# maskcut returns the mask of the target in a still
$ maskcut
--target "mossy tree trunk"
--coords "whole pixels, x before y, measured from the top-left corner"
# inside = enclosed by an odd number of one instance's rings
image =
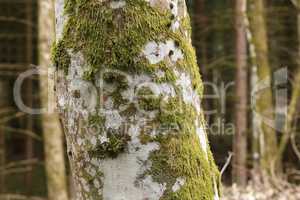
[[[47,177],[48,199],[51,200],[68,200],[67,180],[66,176],[64,152],[63,143],[63,134],[58,115],[50,113],[43,113],[42,117],[43,135],[45,158],[45,165]],[[51,42],[51,38],[54,38],[55,34],[55,27],[53,15],[54,9],[54,4],[53,0],[39,0],[39,53],[40,51],[39,60],[39,64],[41,69],[47,71],[48,67],[51,66],[51,59],[50,61],[51,54],[50,50]],[[53,87],[53,81],[51,81],[51,77],[43,76],[43,74],[40,78],[41,98],[41,103],[44,108],[48,108],[50,103],[56,100],[49,98],[55,96],[49,94],[54,91],[48,90]]]
[[[208,145],[200,101],[202,86],[195,55],[190,39],[191,27],[184,0],[143,0],[111,1],[87,0],[56,0],[56,32],[57,40],[53,50],[53,59],[56,69],[56,92],[68,143],[68,153],[77,191],[77,199],[92,199],[115,200],[126,199],[173,200],[218,199],[218,187],[219,174]]]
[[[280,166],[278,162],[274,164],[274,159],[276,155],[277,151],[276,131],[274,130],[272,122],[274,119],[274,109],[272,97],[272,91],[271,82],[272,78],[268,55],[268,44],[267,31],[265,17],[264,0],[249,0],[249,12],[250,26],[253,36],[253,42],[255,49],[256,53],[257,75],[258,81],[256,84],[256,89],[260,89],[256,93],[252,94],[252,98],[255,98],[256,106],[255,104],[256,121],[259,128],[260,132],[263,136],[260,140],[260,146],[261,154],[260,163],[263,171],[270,175],[275,173],[279,171]],[[263,89],[259,88],[263,87]]]
[[[247,47],[246,28],[245,21],[247,4],[247,0],[236,0],[235,4],[235,16],[236,20],[235,24],[236,34],[236,79],[235,77],[236,83],[236,113],[235,118],[236,130],[234,139],[233,144],[234,153],[233,172],[233,179],[236,183],[240,185],[245,186],[247,182],[247,123],[247,117],[248,81],[247,55]]]
[[[297,10],[298,11],[297,16],[297,21],[298,41],[298,51],[296,59],[297,65],[298,63],[298,68],[294,76],[293,87],[291,94],[291,97],[288,108],[288,112],[286,118],[283,134],[279,144],[277,156],[277,160],[281,160],[283,156],[284,152],[289,141],[294,134],[293,131],[293,123],[297,114],[297,108],[299,104],[300,92],[300,0],[292,0],[292,2]]]

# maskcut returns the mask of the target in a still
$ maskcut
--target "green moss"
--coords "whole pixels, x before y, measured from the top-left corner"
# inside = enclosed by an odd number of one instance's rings
[[[108,133],[108,141],[101,144],[98,144],[97,147],[89,152],[90,155],[95,157],[102,158],[116,158],[120,153],[124,152],[127,146],[127,142],[130,140],[130,136],[113,133]]]
[[[157,83],[162,83],[169,82],[174,83],[176,81],[176,77],[173,71],[174,70],[172,70],[169,68],[165,66],[161,66],[160,69],[166,74],[162,77],[155,77],[154,81]]]
[[[169,130],[168,134],[162,133],[153,138],[146,134],[141,134],[140,140],[145,143],[155,141],[160,144],[160,149],[151,153],[150,158],[152,165],[150,169],[142,176],[151,175],[155,182],[166,184],[166,190],[161,200],[193,200],[197,199],[206,200],[211,200],[214,194],[213,183],[213,177],[215,177],[217,182],[219,174],[218,170],[214,163],[211,152],[209,150],[208,159],[200,146],[200,142],[198,137],[195,133],[195,125],[194,121],[197,114],[195,110],[191,105],[187,105],[181,102],[178,97],[169,99],[165,104],[164,108],[160,110],[160,114],[156,117],[159,123]],[[172,188],[175,183],[177,178],[185,178],[185,183],[178,191],[173,192]],[[170,127],[174,124],[178,124],[179,129],[175,130]]]
[[[196,117],[196,113],[194,108],[190,105],[185,105],[185,104],[180,97],[173,97],[175,98],[171,98],[167,101],[162,101],[160,105],[161,107],[160,111],[157,118],[159,122],[167,127],[170,127],[176,125],[181,128],[185,128],[186,125],[194,124],[194,121],[193,121]]]
[[[132,116],[136,113],[137,109],[138,108],[136,108],[134,103],[130,103],[124,111],[123,111],[119,113],[123,116]]]
[[[213,177],[215,176],[215,172],[212,168],[204,153],[199,146],[199,140],[195,134],[183,132],[179,135],[170,134],[166,137],[160,137],[159,141],[161,148],[151,154],[150,158],[152,162],[152,167],[147,173],[151,175],[156,182],[167,184],[167,189],[162,198],[162,200],[194,200],[196,199],[211,200],[214,194],[213,187]],[[172,191],[172,187],[175,183],[177,178],[185,178],[185,184],[178,191],[174,192]]]
[[[63,70],[66,75],[68,72],[68,68],[70,64],[71,60],[63,41],[59,41],[57,44],[53,44],[52,47],[52,56],[51,58],[54,65],[57,69],[59,69]]]
[[[102,197],[100,193],[99,195],[99,189],[95,187],[94,182],[94,181],[97,177],[97,179],[100,185],[101,183],[102,182],[98,180],[100,179],[98,178],[103,177],[103,173],[99,170],[96,167],[96,174],[97,175],[93,176],[91,174],[84,170],[81,171],[81,177],[85,179],[83,180],[86,180],[87,184],[89,184],[90,191],[87,193],[85,193],[86,196],[92,199],[102,200]],[[100,187],[103,187],[101,184]]]
[[[139,89],[137,92],[138,105],[139,109],[141,109],[145,111],[151,111],[158,110],[160,106],[161,98],[160,96],[155,95],[149,87],[146,87],[144,86],[140,88]]]
[[[139,137],[141,144],[145,145],[146,144],[153,141],[153,139],[149,134],[145,133],[140,133],[138,137]]]
[[[94,75],[101,69],[105,68],[118,69],[126,72],[145,73],[152,73],[156,68],[160,68],[167,72],[166,80],[174,82],[175,76],[167,70],[169,64],[164,60],[156,66],[151,65],[146,59],[140,56],[142,50],[145,44],[150,41],[164,41],[168,39],[173,39],[178,43],[178,47],[182,49],[185,55],[185,59],[179,63],[179,66],[191,72],[195,82],[199,83],[200,79],[195,57],[195,52],[188,38],[182,36],[185,30],[191,30],[188,17],[183,18],[180,30],[174,33],[170,30],[169,26],[172,21],[171,12],[165,11],[148,6],[150,4],[143,0],[127,0],[124,8],[114,10],[109,8],[109,2],[102,2],[94,0],[67,0],[65,6],[65,12],[68,16],[68,20],[64,28],[64,32],[62,40],[63,48],[75,51],[81,51],[88,63],[88,68],[83,76],[87,80],[93,80]],[[194,84],[196,86],[202,84]]]
[[[88,119],[88,123],[89,125],[98,124],[96,125],[101,125],[103,124],[105,120],[104,117],[96,114],[92,115],[89,115]]]
[[[119,89],[123,89],[123,90],[128,88],[128,81],[127,81],[125,76],[118,73],[112,72],[114,71],[110,71],[103,74],[103,80],[107,83],[112,84],[116,84]]]

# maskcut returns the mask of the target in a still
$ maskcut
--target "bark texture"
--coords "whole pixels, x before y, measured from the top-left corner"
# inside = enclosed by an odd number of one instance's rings
[[[246,164],[247,158],[247,103],[248,93],[247,95],[248,87],[248,80],[247,57],[247,43],[245,22],[247,2],[246,0],[236,0],[235,16],[236,18],[235,26],[236,32],[236,68],[237,66],[236,75],[236,110],[235,120],[236,128],[235,135],[233,144],[234,146],[233,178],[236,183],[240,185],[245,186],[247,181],[247,168]]]
[[[44,142],[45,160],[46,171],[47,177],[48,199],[51,200],[68,200],[66,172],[65,165],[63,142],[63,134],[58,115],[56,114],[44,113],[42,117],[43,135]],[[39,51],[40,53],[39,58],[39,62],[41,69],[47,71],[49,66],[51,66],[50,51],[51,47],[51,38],[54,38],[55,34],[55,26],[53,18],[54,6],[54,2],[51,0],[39,0]],[[53,77],[51,82],[50,73],[49,77],[43,75],[40,77],[41,95],[41,103],[44,108],[48,108],[49,104],[53,101],[55,102],[54,98],[50,98],[55,96],[48,94],[52,92],[53,84]]]
[[[200,102],[202,87],[194,50],[191,44],[191,29],[185,3],[181,0],[138,0],[116,1],[82,0],[56,0],[56,33],[57,39],[52,55],[57,71],[56,92],[67,137],[68,153],[77,190],[77,199],[132,200],[173,200],[218,199],[219,175],[208,145]]]

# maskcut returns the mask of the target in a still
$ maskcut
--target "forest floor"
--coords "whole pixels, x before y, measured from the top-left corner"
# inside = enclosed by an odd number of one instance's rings
[[[234,184],[233,186],[229,187],[224,187],[223,190],[223,195],[222,200],[300,200],[300,186],[298,185],[294,185],[286,183],[283,186],[283,184],[279,187],[272,186],[269,184],[259,184],[255,183],[251,182],[253,183],[249,183],[247,187],[241,188]]]

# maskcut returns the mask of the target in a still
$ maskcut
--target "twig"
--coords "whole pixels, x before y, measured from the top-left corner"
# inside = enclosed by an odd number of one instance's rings
[[[25,20],[13,17],[0,17],[0,21],[10,22],[14,22],[22,24],[25,24],[32,27],[35,27],[33,23],[32,23],[27,20]]]
[[[300,160],[300,152],[295,141],[295,134],[293,133],[290,138],[292,146],[293,149],[298,159]]]
[[[20,168],[16,168],[5,170],[0,170],[0,175],[6,175],[13,174],[24,173],[32,171],[32,167],[27,166],[27,167]]]
[[[222,168],[220,174],[221,174],[221,178],[223,174],[227,168],[231,161],[233,154],[234,153],[230,152],[228,153],[228,157],[226,161],[226,162]]]
[[[0,197],[1,200],[46,200],[46,198],[32,196],[28,196],[17,194],[1,194]]]
[[[5,117],[0,120],[0,124],[4,124],[11,120],[15,118],[18,118],[23,116],[27,114],[22,112],[17,112],[17,113],[11,116]]]
[[[23,134],[31,137],[39,141],[42,141],[42,137],[41,137],[32,131],[18,128],[9,127],[7,126],[3,126],[2,128],[7,131],[12,132]]]
[[[36,164],[40,161],[37,159],[31,159],[27,160],[23,160],[19,161],[11,162],[5,165],[5,166],[0,168],[0,170],[12,168],[24,165],[31,165]]]
[[[0,115],[6,115],[7,114],[15,111],[15,108],[11,106],[9,107],[1,108],[0,111]]]

